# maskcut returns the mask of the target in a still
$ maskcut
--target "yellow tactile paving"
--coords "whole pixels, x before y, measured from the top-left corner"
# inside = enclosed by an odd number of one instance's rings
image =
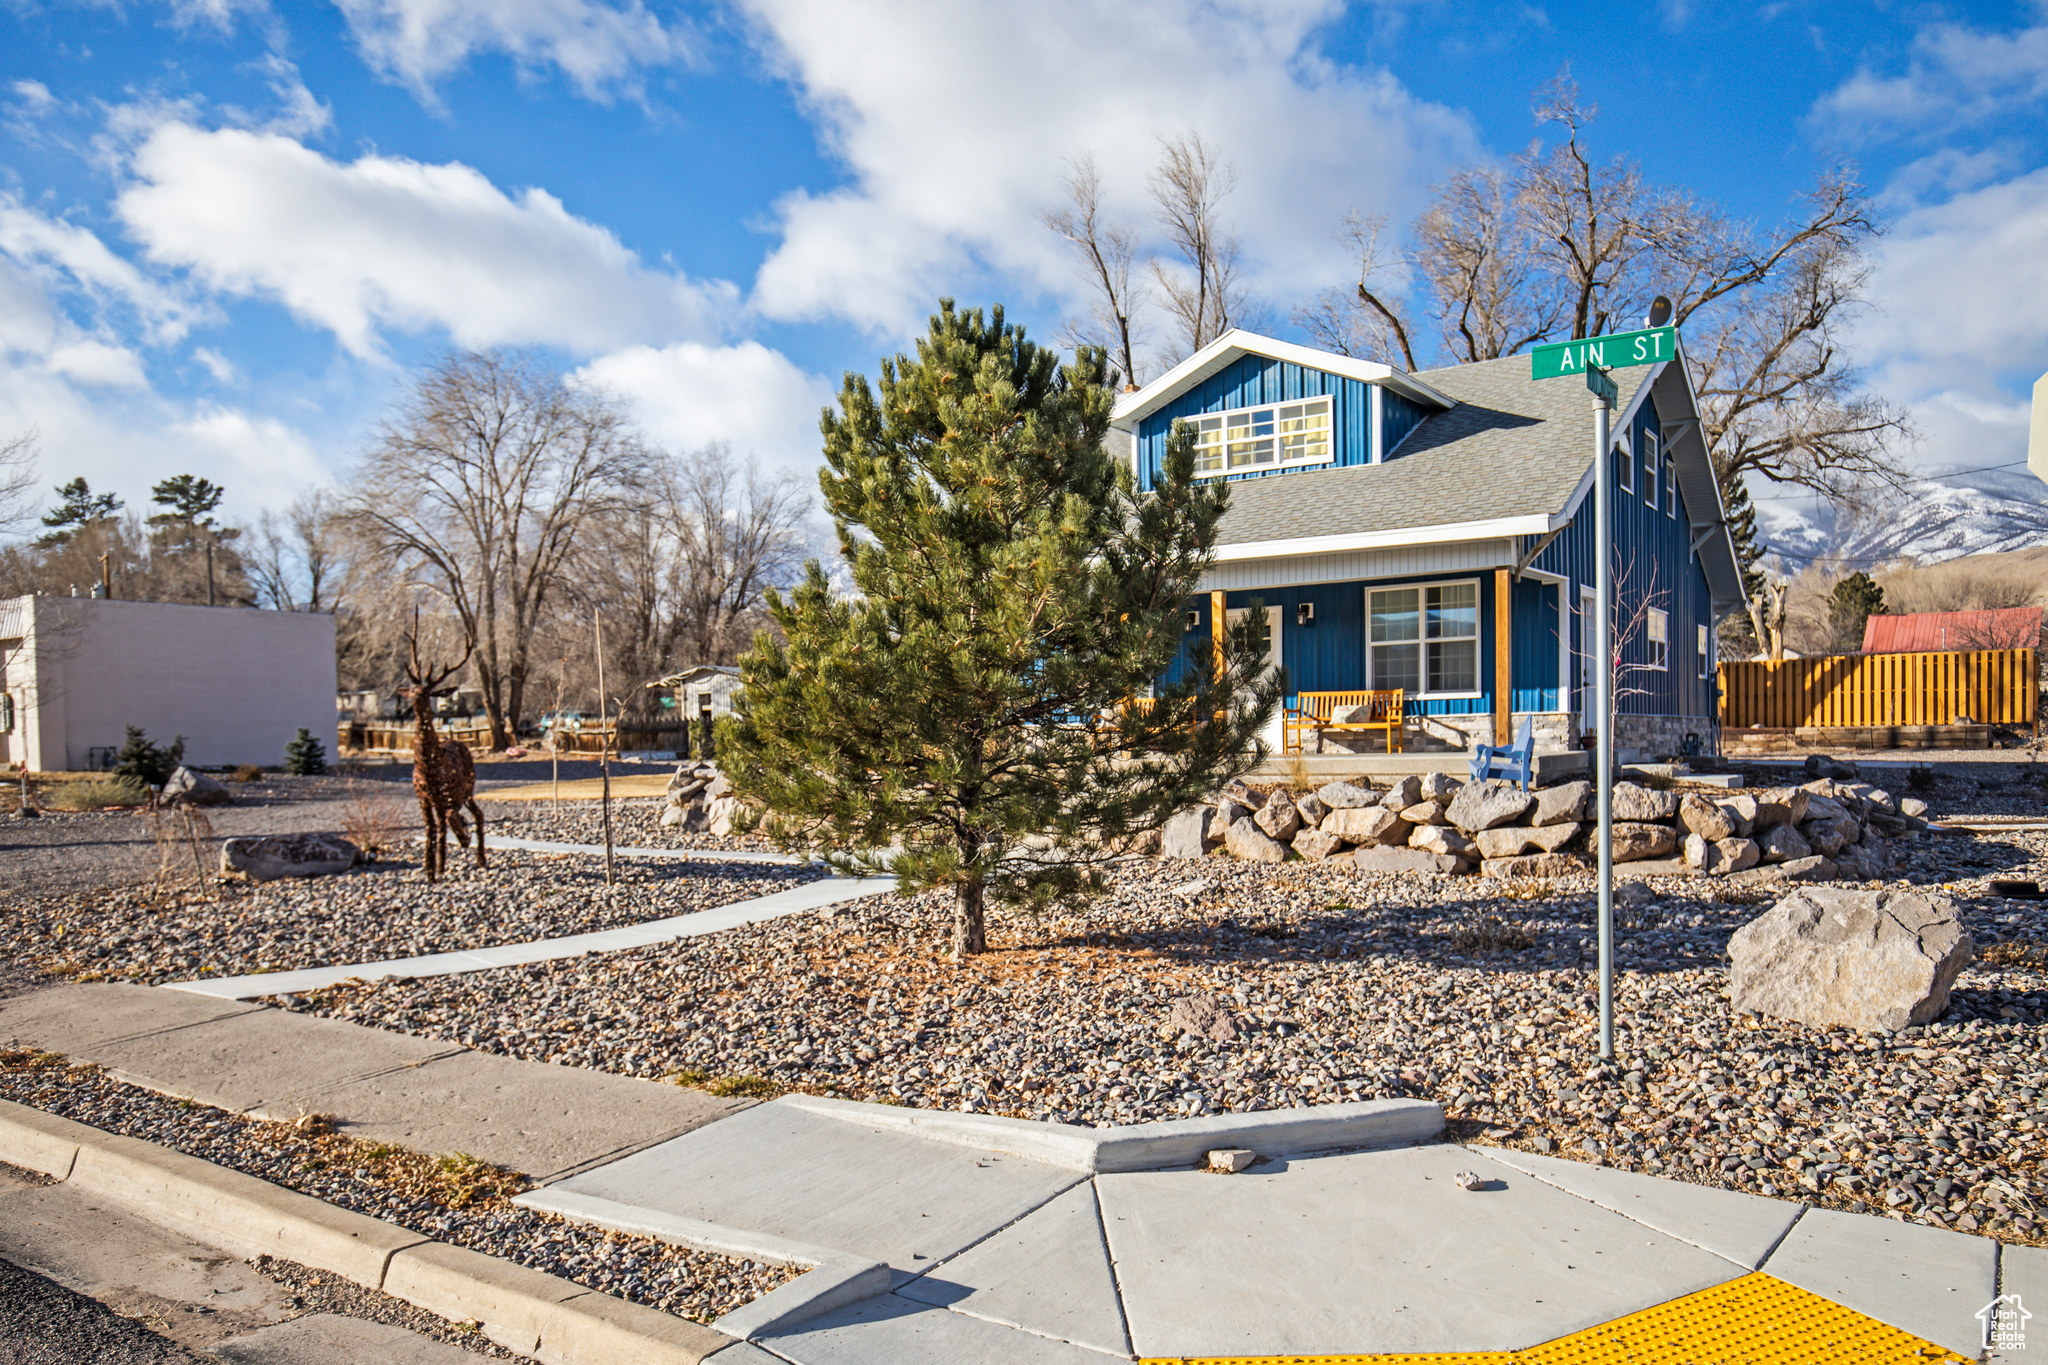
[[[1509,1352],[1238,1357],[1155,1358],[1140,1365],[1969,1365],[1966,1358],[1760,1272],[1537,1346]]]

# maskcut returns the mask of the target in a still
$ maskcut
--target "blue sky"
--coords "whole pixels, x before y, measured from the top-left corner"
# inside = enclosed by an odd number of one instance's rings
[[[1085,304],[1062,244],[1039,225],[1071,157],[1095,156],[1117,213],[1138,222],[1159,139],[1197,128],[1239,172],[1224,214],[1240,233],[1252,282],[1278,319],[1351,268],[1335,231],[1351,207],[1409,222],[1449,169],[1514,153],[1535,136],[1530,94],[1567,64],[1600,113],[1592,143],[1757,222],[1775,222],[1830,157],[1852,157],[1890,214],[1854,347],[1872,388],[1914,409],[1922,469],[1992,465],[2024,454],[2027,390],[2048,352],[2048,7],[1822,3],[1589,5],[1055,0],[1022,5],[761,0],[682,7],[625,0],[188,0],[68,4],[0,1],[0,437],[36,430],[46,484],[81,474],[138,504],[156,479],[187,470],[223,483],[240,518],[342,473],[420,363],[450,346],[530,345],[628,401],[653,437],[679,450],[720,438],[776,467],[816,463],[816,414],[848,368],[866,371],[910,339],[940,294],[1003,303],[1045,339]]]

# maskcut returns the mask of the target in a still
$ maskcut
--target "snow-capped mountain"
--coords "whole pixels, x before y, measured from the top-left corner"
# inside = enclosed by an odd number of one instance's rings
[[[1757,507],[1763,538],[1771,548],[1795,556],[1824,556],[1839,561],[1873,565],[1905,556],[1923,564],[1977,554],[2002,552],[2048,545],[2048,487],[2023,469],[1971,475],[1971,483],[1920,482],[1881,508],[1864,515],[1843,515],[1825,503],[1770,501],[1759,491]]]

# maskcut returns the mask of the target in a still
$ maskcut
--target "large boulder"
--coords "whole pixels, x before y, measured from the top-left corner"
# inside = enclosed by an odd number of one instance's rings
[[[1677,794],[1666,791],[1659,791],[1629,782],[1615,783],[1612,792],[1612,818],[1618,822],[1645,823],[1667,821],[1677,816],[1680,801]]]
[[[1710,842],[1729,838],[1736,833],[1736,823],[1731,813],[1719,804],[1695,793],[1682,796],[1678,813],[1680,821],[1688,832]]]
[[[1335,809],[1326,817],[1321,830],[1351,843],[1364,845],[1379,844],[1406,845],[1412,826],[1394,811],[1383,807]]]
[[[1252,817],[1254,823],[1270,838],[1283,843],[1290,840],[1303,823],[1298,809],[1289,795],[1283,791],[1276,791],[1269,796],[1266,802]]]
[[[1409,841],[1410,847],[1467,859],[1475,857],[1479,851],[1471,839],[1452,826],[1420,826],[1412,832]]]
[[[179,765],[164,783],[160,797],[165,803],[201,807],[218,807],[234,804],[233,797],[226,787],[211,777]]]
[[[1754,822],[1754,830],[1759,831],[1780,826],[1796,826],[1808,818],[1811,794],[1800,787],[1770,789],[1757,794],[1757,812]]]
[[[1545,826],[1564,823],[1575,823],[1586,818],[1589,803],[1593,794],[1593,784],[1582,779],[1540,789],[1534,793],[1534,806],[1527,822],[1533,826]]]
[[[1468,870],[1470,865],[1467,859],[1423,849],[1380,846],[1374,848],[1357,850],[1351,855],[1354,867],[1363,872],[1421,872],[1460,873]]]
[[[361,851],[352,843],[335,835],[309,833],[268,836],[247,836],[231,838],[223,842],[220,865],[222,873],[238,873],[253,881],[263,882],[290,877],[309,877],[347,872],[361,860]]]
[[[1532,846],[1535,830],[1520,826],[1503,826],[1479,831],[1473,838],[1481,856],[1489,861],[1517,856]]]
[[[1767,863],[1730,877],[1731,882],[1749,885],[1797,882],[1832,881],[1840,876],[1838,866],[1831,860],[1815,856],[1774,864]]]
[[[1340,781],[1327,784],[1316,790],[1315,795],[1322,805],[1332,811],[1373,806],[1380,803],[1380,794],[1368,788]]]
[[[1792,825],[1780,824],[1763,830],[1757,841],[1761,848],[1763,861],[1769,863],[1793,861],[1813,856],[1813,848]]]
[[[1163,828],[1160,854],[1164,857],[1187,858],[1202,858],[1219,839],[1212,832],[1212,826],[1220,832],[1220,825],[1215,825],[1217,812],[1208,806],[1197,806],[1170,817]]]
[[[1620,862],[1667,857],[1678,847],[1677,833],[1670,825],[1617,819],[1613,826],[1613,861]]]
[[[1755,830],[1761,809],[1760,803],[1753,795],[1746,793],[1737,793],[1719,802],[1733,824],[1733,837],[1750,837]]]
[[[1734,934],[1729,943],[1731,1008],[1820,1027],[1843,1025],[1867,1031],[1894,1032],[1931,1021],[1947,1007],[1953,982],[1973,956],[1974,945],[1949,898],[1905,889],[1868,890],[1817,886],[1800,888]]]
[[[1444,802],[1432,800],[1424,800],[1400,809],[1400,817],[1412,825],[1435,825],[1448,823]]]
[[[1533,797],[1519,788],[1515,783],[1502,779],[1489,779],[1465,786],[1452,797],[1446,808],[1446,814],[1451,823],[1468,835],[1520,820],[1533,804]]]
[[[1756,840],[1738,837],[1719,840],[1716,846],[1722,861],[1720,870],[1731,873],[1746,870],[1757,865],[1761,859],[1761,849]]]
[[[1292,842],[1292,847],[1296,853],[1311,861],[1325,861],[1340,851],[1346,846],[1342,839],[1320,828],[1307,828],[1297,833]]]
[[[1418,776],[1420,799],[1447,802],[1464,784],[1462,780],[1443,773],[1429,773]]]
[[[1578,822],[1550,824],[1529,828],[1526,832],[1531,843],[1542,852],[1556,852],[1578,836],[1582,827]]]
[[[1860,771],[1854,762],[1834,759],[1828,755],[1810,754],[1804,760],[1803,769],[1807,778],[1822,778],[1835,781],[1856,781],[1860,776]]]
[[[1829,818],[1810,819],[1798,827],[1800,833],[1815,853],[1822,856],[1835,857],[1861,836],[1861,823],[1853,816],[1842,814]]]
[[[1410,774],[1394,782],[1383,796],[1381,804],[1397,812],[1423,800],[1421,779]]]
[[[1481,873],[1488,877],[1503,880],[1571,875],[1587,871],[1584,862],[1574,856],[1555,852],[1546,852],[1484,860],[1480,866]]]
[[[733,822],[739,808],[738,799],[730,795],[722,795],[710,800],[705,810],[705,832],[718,837],[730,836],[733,832]]]
[[[1328,813],[1329,807],[1314,794],[1310,793],[1294,799],[1302,824],[1307,827],[1318,826]]]
[[[1287,847],[1267,836],[1251,818],[1237,820],[1226,828],[1225,845],[1231,855],[1242,860],[1272,863],[1284,862],[1287,856]]]

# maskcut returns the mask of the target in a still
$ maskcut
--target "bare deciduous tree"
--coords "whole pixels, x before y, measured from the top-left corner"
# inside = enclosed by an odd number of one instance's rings
[[[581,534],[640,498],[648,464],[647,453],[616,402],[597,392],[573,389],[529,354],[494,350],[451,355],[423,375],[355,472],[345,494],[346,517],[365,546],[442,589],[474,648],[473,661],[495,749],[509,746],[522,715],[535,635]]]
[[[1221,202],[1237,187],[1235,167],[1220,162],[1196,130],[1177,138],[1163,141],[1161,160],[1148,180],[1157,218],[1182,259],[1179,268],[1170,269],[1156,258],[1151,263],[1152,275],[1179,330],[1166,356],[1170,363],[1190,355],[1239,324],[1251,300],[1241,276],[1240,245],[1235,235],[1222,225],[1218,212]]]
[[[336,525],[338,511],[328,490],[315,489],[294,500],[280,515],[265,509],[244,554],[244,565],[260,605],[280,611],[333,611],[344,568]]]
[[[1384,215],[1366,215],[1355,210],[1347,214],[1338,238],[1348,243],[1359,267],[1355,288],[1328,288],[1296,310],[1293,320],[1320,346],[1342,355],[1382,361],[1398,352],[1407,370],[1417,369],[1413,347],[1400,314],[1379,297],[1386,287],[1379,281],[1400,264],[1383,240],[1387,224]]]
[[[1137,347],[1143,340],[1136,314],[1145,302],[1143,281],[1132,282],[1133,269],[1138,253],[1137,233],[1129,225],[1108,222],[1103,215],[1101,178],[1092,156],[1085,155],[1073,162],[1065,183],[1068,205],[1043,215],[1044,225],[1073,244],[1095,297],[1088,318],[1066,322],[1061,344],[1099,346],[1119,365],[1125,387],[1138,385]]]
[[[1585,131],[1597,115],[1565,74],[1538,95],[1537,120],[1563,130],[1561,143],[1533,146],[1502,166],[1454,173],[1415,225],[1412,258],[1443,353],[1462,363],[1514,354],[1535,343],[1633,328],[1659,293],[1671,298],[1699,399],[1704,436],[1725,488],[1749,474],[1811,489],[1847,506],[1900,479],[1898,451],[1914,437],[1904,410],[1867,393],[1842,343],[1848,325],[1863,307],[1868,274],[1864,253],[1883,227],[1868,196],[1846,166],[1824,170],[1794,216],[1765,233],[1682,191],[1649,184],[1627,159],[1597,161],[1586,148]],[[1390,299],[1362,284],[1358,307],[1374,314],[1397,340],[1411,331]],[[1386,264],[1363,256],[1362,279]]]
[[[0,442],[0,535],[15,535],[28,524],[33,510],[32,493],[36,483],[37,432],[31,431]]]

